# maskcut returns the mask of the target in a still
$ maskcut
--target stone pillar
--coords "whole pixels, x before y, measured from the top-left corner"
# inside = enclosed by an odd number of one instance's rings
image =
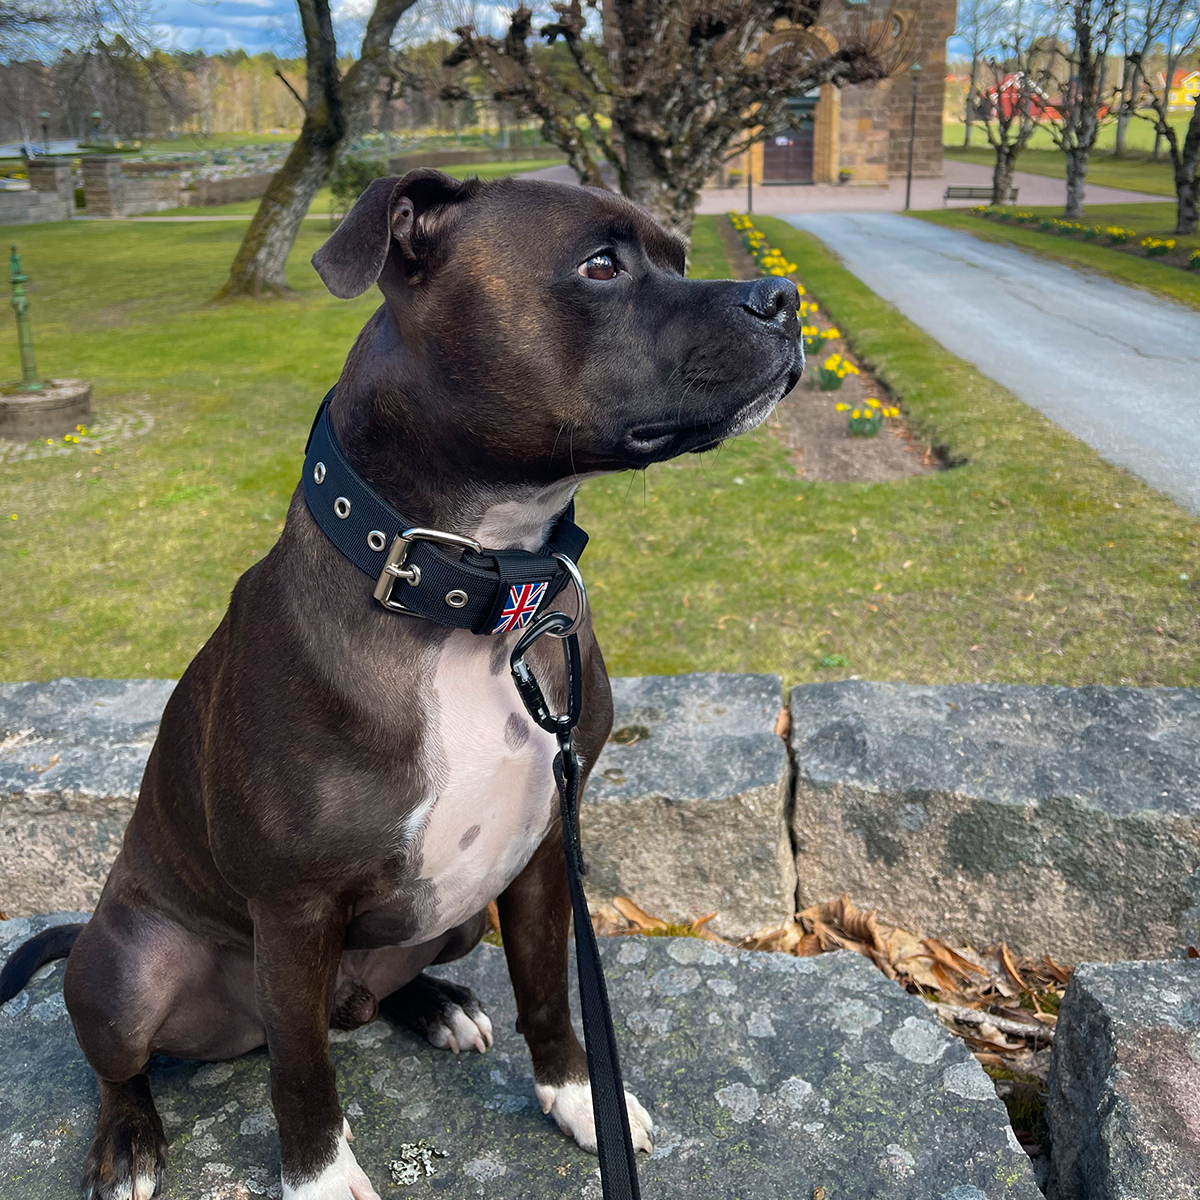
[[[121,171],[122,159],[120,155],[88,155],[81,158],[83,182],[88,217],[119,218],[124,216],[124,196],[123,179]]]
[[[74,210],[74,194],[71,176],[71,162],[69,158],[44,157],[27,160],[26,169],[32,190],[45,196],[38,214],[45,211],[47,219],[69,220]],[[50,200],[52,196],[56,197],[57,205]]]

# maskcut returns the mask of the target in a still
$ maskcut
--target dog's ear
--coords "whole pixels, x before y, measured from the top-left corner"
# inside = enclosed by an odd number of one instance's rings
[[[448,207],[474,194],[473,181],[465,184],[437,170],[422,167],[403,176],[373,180],[329,239],[314,254],[311,262],[332,294],[344,299],[358,297],[380,278],[394,238],[405,258],[416,263],[428,254],[436,233],[443,223],[438,218]]]

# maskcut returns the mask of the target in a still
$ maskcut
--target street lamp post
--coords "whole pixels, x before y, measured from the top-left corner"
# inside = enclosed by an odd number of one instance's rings
[[[910,75],[912,83],[911,98],[910,133],[906,182],[905,211],[909,210],[911,206],[911,195],[915,141],[916,119],[919,79],[921,68],[919,63],[915,62],[910,66]]]
[[[50,113],[42,109],[39,114],[41,122],[43,137],[43,145],[45,151],[48,155],[50,150],[49,133],[49,127]]]
[[[27,280],[16,245],[12,245],[10,253],[10,274],[9,279],[12,291],[11,303],[17,323],[19,356],[22,369],[22,380],[16,390],[23,392],[38,392],[44,387],[37,373],[27,295],[24,286]]]

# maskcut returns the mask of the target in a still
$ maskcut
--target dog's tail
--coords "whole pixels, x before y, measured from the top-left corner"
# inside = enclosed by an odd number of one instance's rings
[[[80,933],[85,928],[84,924],[63,924],[49,927],[20,946],[12,955],[0,973],[0,1005],[5,1004],[22,990],[36,971],[47,962],[67,957]]]

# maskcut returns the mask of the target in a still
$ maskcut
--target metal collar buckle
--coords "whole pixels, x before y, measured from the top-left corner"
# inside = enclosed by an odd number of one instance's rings
[[[421,581],[421,570],[415,564],[406,567],[405,563],[412,542],[418,540],[428,541],[436,544],[471,550],[478,554],[482,552],[482,545],[472,538],[433,529],[415,527],[403,530],[393,541],[386,560],[377,580],[373,595],[388,610],[417,616],[421,615],[393,598],[392,594],[397,580],[404,580],[409,586],[418,587]]]

